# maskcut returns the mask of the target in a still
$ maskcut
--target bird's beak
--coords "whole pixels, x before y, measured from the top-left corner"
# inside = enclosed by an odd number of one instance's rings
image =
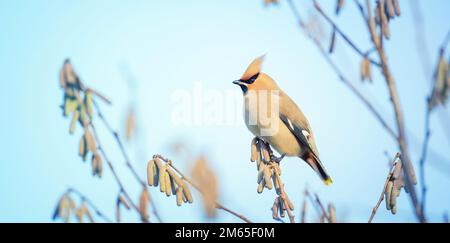
[[[235,84],[241,86],[241,85],[245,85],[245,83],[239,80],[236,80],[231,83]]]

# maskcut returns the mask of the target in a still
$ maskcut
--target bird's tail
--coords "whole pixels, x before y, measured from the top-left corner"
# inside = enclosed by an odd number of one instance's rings
[[[314,171],[316,171],[326,185],[331,185],[333,182],[331,178],[327,172],[326,171],[319,158],[312,153],[311,153],[306,157],[305,161],[311,166]]]

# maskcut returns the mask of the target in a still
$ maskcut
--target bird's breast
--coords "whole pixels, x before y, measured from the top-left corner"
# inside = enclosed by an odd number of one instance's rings
[[[254,135],[263,139],[267,142],[280,154],[285,154],[288,156],[302,156],[302,148],[295,137],[279,117],[279,112],[277,107],[269,107],[268,105],[262,104],[264,102],[261,97],[256,98],[257,102],[250,97],[246,97],[244,103],[244,119],[247,127]]]

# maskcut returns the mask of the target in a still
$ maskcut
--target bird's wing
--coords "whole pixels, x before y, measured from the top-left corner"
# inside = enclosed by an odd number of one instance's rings
[[[313,154],[318,160],[319,157],[318,150],[314,140],[313,132],[307,119],[303,113],[300,109],[285,93],[281,91],[280,96],[280,118],[301,144],[305,145]]]

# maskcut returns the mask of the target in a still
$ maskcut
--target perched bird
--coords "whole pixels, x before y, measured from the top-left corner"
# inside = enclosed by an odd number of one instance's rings
[[[279,163],[284,156],[293,157],[298,157],[302,159],[315,170],[326,185],[332,184],[332,180],[326,171],[319,157],[319,153],[315,143],[314,136],[310,125],[307,119],[303,113],[293,100],[282,90],[278,86],[274,80],[266,74],[261,72],[261,67],[265,56],[261,56],[253,61],[249,66],[240,79],[232,82],[241,87],[244,97],[244,120],[249,130],[256,136],[263,140],[276,150],[282,156],[278,158],[274,157],[272,158]]]

